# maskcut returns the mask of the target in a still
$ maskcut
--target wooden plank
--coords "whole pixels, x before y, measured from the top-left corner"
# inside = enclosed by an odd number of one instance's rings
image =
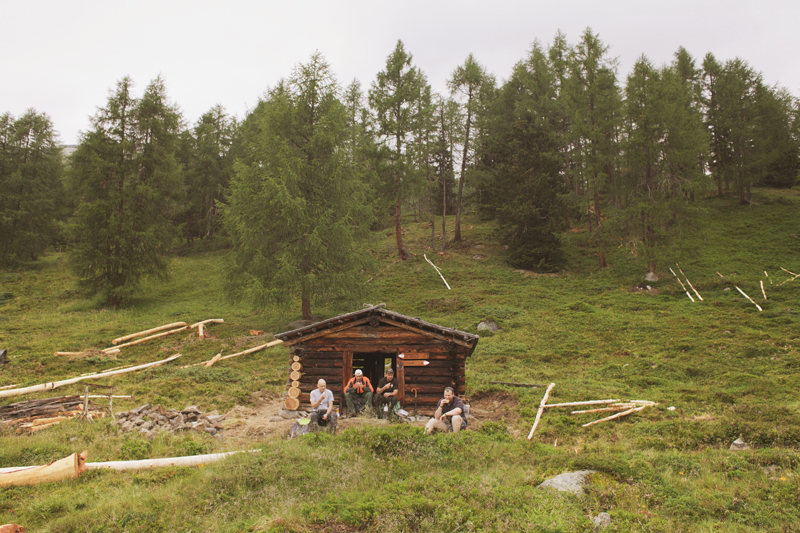
[[[429,359],[429,354],[426,352],[414,352],[409,351],[397,355],[399,359],[400,358],[406,361],[423,359],[425,360]]]
[[[430,362],[426,360],[408,360],[403,362],[404,366],[409,367],[419,367],[426,366],[430,365]]]
[[[418,329],[417,327],[409,325],[384,317],[380,317],[380,321],[386,323],[405,329],[416,332],[420,334],[462,346],[468,348],[472,347],[470,344],[462,340],[432,332]]]
[[[325,336],[329,336],[331,334],[351,328],[369,321],[370,317],[366,317],[361,319],[360,319],[340,325],[328,328],[320,329],[316,332],[308,333],[301,336],[293,337],[289,340],[285,341],[284,344],[288,346]]]

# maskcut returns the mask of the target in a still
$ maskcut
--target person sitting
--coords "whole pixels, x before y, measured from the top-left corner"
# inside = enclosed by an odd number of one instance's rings
[[[426,433],[430,434],[437,430],[440,431],[456,433],[467,428],[467,421],[464,415],[464,406],[463,402],[459,397],[454,395],[454,391],[452,387],[447,387],[444,391],[444,398],[440,399],[433,417],[426,423]]]
[[[359,410],[356,405],[357,401],[361,404],[361,408],[366,408],[371,406],[374,389],[369,379],[363,373],[361,369],[356,369],[354,375],[345,387],[345,398],[348,410],[347,417],[355,416]]]
[[[376,391],[376,406],[380,417],[385,412],[389,414],[393,413],[395,406],[398,402],[399,388],[398,381],[394,377],[394,370],[390,367],[386,369],[385,376],[379,382]],[[387,406],[386,411],[384,411],[384,406]]]
[[[311,407],[312,411],[309,416],[309,431],[315,431],[320,427],[327,427],[330,433],[335,433],[338,418],[337,413],[333,411],[334,399],[332,392],[326,388],[326,380],[320,379],[317,384],[317,389],[311,391],[310,396]]]

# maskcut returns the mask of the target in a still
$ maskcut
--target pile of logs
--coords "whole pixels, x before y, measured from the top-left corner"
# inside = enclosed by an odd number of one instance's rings
[[[300,404],[299,397],[301,393],[300,386],[300,381],[302,367],[299,356],[294,355],[292,359],[290,376],[291,386],[287,392],[286,399],[283,406],[288,410],[297,410]]]
[[[84,414],[84,400],[80,395],[75,395],[20,402],[8,405],[0,406],[0,424],[5,428],[15,428],[17,434],[25,432],[32,433],[52,426],[70,418],[74,418]],[[87,412],[93,416],[105,416],[105,411],[90,404],[89,403]]]
[[[172,432],[193,430],[206,433],[212,436],[221,436],[220,432],[223,428],[221,422],[225,420],[226,416],[212,413],[203,413],[195,406],[188,406],[180,412],[174,409],[166,409],[159,405],[154,407],[150,404],[146,404],[130,411],[118,413],[116,423],[123,432],[132,432],[136,431],[148,438],[153,438],[158,431],[167,432]]]
[[[121,337],[112,340],[113,346],[98,350],[92,349],[79,352],[54,352],[55,356],[86,357],[100,355],[108,355],[120,353],[120,348],[128,347],[191,329],[198,329],[198,336],[202,339],[211,338],[204,331],[206,324],[219,323],[224,323],[224,319],[208,319],[191,325],[184,322],[178,322],[160,326]]]
[[[571,414],[580,414],[604,412],[614,412],[616,413],[582,425],[582,427],[588,427],[600,423],[612,420],[641,411],[648,407],[658,405],[656,402],[645,400],[630,400],[622,402],[618,399],[594,400],[572,402],[553,404],[546,404],[551,390],[555,387],[555,383],[551,383],[548,387],[540,403],[533,426],[527,438],[531,440],[543,413],[546,408],[588,406],[599,406],[586,410],[576,410],[571,412]]]

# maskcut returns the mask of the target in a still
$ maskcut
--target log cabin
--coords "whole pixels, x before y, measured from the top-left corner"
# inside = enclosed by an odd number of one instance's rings
[[[325,379],[342,413],[346,410],[343,394],[344,388],[356,369],[361,369],[376,388],[387,367],[393,367],[399,386],[399,402],[406,411],[412,411],[416,400],[418,414],[432,414],[446,386],[452,386],[456,394],[463,397],[465,390],[465,363],[476,347],[479,336],[437,325],[385,309],[384,303],[274,335],[290,348],[289,375],[284,405],[287,410],[310,409],[310,394],[320,378]]]

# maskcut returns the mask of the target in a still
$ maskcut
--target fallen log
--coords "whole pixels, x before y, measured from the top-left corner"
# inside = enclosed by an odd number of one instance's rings
[[[585,401],[571,402],[556,404],[549,404],[543,407],[549,408],[556,407],[567,407],[585,405],[610,404],[621,401],[618,399],[610,399],[606,400],[597,400]]]
[[[0,386],[0,390],[12,389],[18,387],[18,384],[14,384],[10,385]]]
[[[186,322],[177,322],[175,323],[169,324],[161,326],[147,330],[135,333],[118,338],[112,340],[112,344],[116,345],[120,342],[123,342],[140,336],[147,335],[168,329],[183,326],[187,326]]]
[[[425,259],[436,271],[440,276],[448,290],[451,290],[451,288],[441,273],[441,272],[438,267],[431,262],[424,253],[423,255]]]
[[[174,466],[189,467],[207,464],[218,461],[235,454],[242,453],[259,453],[261,450],[250,450],[246,451],[237,451],[200,455],[169,458],[150,459],[129,461],[117,461],[90,463],[86,463],[86,469],[93,470],[116,470],[120,471],[129,470],[145,470],[157,468]]]
[[[127,347],[135,345],[151,340],[169,335],[189,329],[188,325],[176,329],[160,333],[132,341],[118,346],[114,348],[108,348],[101,350],[104,353],[111,353],[111,351],[115,350],[119,351],[120,348]]]
[[[490,384],[495,384],[509,386],[519,387],[523,387],[540,388],[544,385],[536,384],[517,383],[511,382],[493,381],[489,381]]]
[[[220,361],[235,357],[252,353],[262,350],[266,348],[273,347],[284,342],[281,340],[276,340],[265,344],[257,346],[241,352],[225,356],[218,359]],[[203,361],[205,362],[195,363],[197,364],[187,365],[180,368],[189,368],[202,365],[206,365],[211,361]]]
[[[63,386],[79,382],[88,379],[98,379],[153,367],[161,365],[171,361],[181,356],[181,354],[175,354],[167,359],[124,369],[104,372],[69,379],[55,382],[50,382],[23,388],[0,391],[0,398],[9,397],[50,390]]]
[[[764,310],[745,293],[737,286],[735,286],[736,289],[752,303],[755,305],[760,312]]]
[[[604,418],[590,422],[586,424],[582,425],[582,427],[587,427],[603,422],[618,418],[624,416],[626,416],[634,412],[640,411],[649,406],[643,405],[638,407],[632,408],[627,410]]]
[[[600,412],[619,411],[629,409],[636,406],[633,404],[620,404],[618,405],[613,405],[606,407],[586,410],[582,410],[572,411],[571,414],[583,414]]]
[[[25,486],[78,478],[86,468],[85,462],[88,453],[84,451],[80,454],[74,453],[66,458],[42,466],[0,469],[0,487]]]
[[[551,383],[548,387],[542,399],[532,428],[527,438],[530,441],[533,435],[538,424],[545,407],[550,391],[555,387],[555,383]]]
[[[209,319],[190,325],[189,327],[193,329],[194,328],[210,323],[224,323],[224,319]]]
[[[210,367],[212,366],[221,359],[222,355],[222,353],[221,352],[216,355],[209,361],[205,364],[205,367]]]

